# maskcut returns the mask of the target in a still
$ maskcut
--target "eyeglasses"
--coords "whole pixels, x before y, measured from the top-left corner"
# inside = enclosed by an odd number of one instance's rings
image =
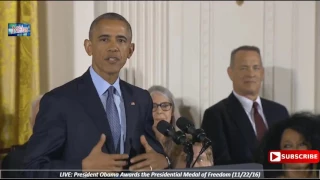
[[[172,103],[166,102],[164,102],[159,104],[153,103],[153,112],[157,111],[158,107],[159,107],[164,111],[169,111],[172,107]]]

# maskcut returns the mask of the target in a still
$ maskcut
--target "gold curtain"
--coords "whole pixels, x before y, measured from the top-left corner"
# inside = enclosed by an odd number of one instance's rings
[[[31,128],[29,124],[31,104],[32,100],[39,94],[39,50],[38,31],[37,8],[37,1],[0,1],[0,85],[0,148],[8,148],[12,146],[25,143],[29,138],[31,134]],[[8,23],[29,23],[31,27],[31,35],[18,37],[14,36],[8,36]]]

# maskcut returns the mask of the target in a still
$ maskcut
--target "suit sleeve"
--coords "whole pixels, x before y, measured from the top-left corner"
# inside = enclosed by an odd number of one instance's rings
[[[66,123],[65,123],[62,111],[61,111],[63,104],[59,102],[59,98],[47,94],[41,99],[39,111],[34,125],[33,134],[30,138],[28,143],[24,160],[24,168],[27,169],[38,170],[38,169],[43,171],[26,171],[25,176],[29,178],[35,178],[39,177],[44,178],[59,177],[59,171],[45,171],[43,170],[64,169],[82,169],[81,162],[68,162],[61,160],[62,155],[63,157],[64,144],[66,140]]]
[[[207,109],[204,113],[204,115],[201,127],[205,132],[208,138],[212,141],[212,146],[214,160],[213,158],[215,165],[231,164],[231,157],[229,151],[229,149],[226,136],[225,137],[223,121],[222,117],[218,113],[213,110]]]
[[[147,106],[145,123],[144,132],[146,138],[150,146],[156,151],[161,154],[164,154],[166,157],[166,155],[163,148],[161,144],[156,138],[155,134],[152,128],[154,122],[152,112],[153,102],[151,97],[148,91],[144,91],[148,94],[146,96],[148,99],[148,106]]]
[[[1,169],[6,170],[6,169],[10,169],[9,165],[10,159],[9,161],[10,156],[9,158],[10,153],[7,154],[9,155],[6,155],[2,161],[1,165]],[[1,177],[6,178],[10,178],[10,171],[0,171],[1,175]]]
[[[7,178],[23,178],[23,171],[20,170],[25,168],[22,167],[22,160],[24,155],[25,149],[21,146],[17,146],[14,150],[9,152],[5,157],[2,162],[2,164],[1,168],[4,170],[6,169],[10,171],[2,171],[2,176],[0,177]],[[18,171],[13,171],[13,170],[17,170]]]
[[[282,107],[284,108],[285,119],[288,118],[290,117],[288,116],[290,116],[288,111],[286,107]]]

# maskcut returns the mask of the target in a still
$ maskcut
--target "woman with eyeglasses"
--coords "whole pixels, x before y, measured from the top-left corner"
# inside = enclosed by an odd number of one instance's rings
[[[173,168],[186,168],[186,155],[183,150],[183,146],[174,144],[171,138],[166,137],[159,132],[156,127],[158,123],[162,120],[164,120],[171,124],[177,131],[178,129],[176,126],[176,120],[181,116],[176,105],[173,94],[166,88],[161,86],[153,86],[148,90],[152,98],[153,102],[153,115],[154,121],[153,130],[158,140],[162,145],[165,151],[172,161]],[[212,151],[211,147],[204,152],[196,162],[196,158],[202,148],[202,144],[198,143],[193,144],[194,158],[192,164],[194,163],[194,167],[200,167],[211,166],[214,164],[212,160]]]
[[[168,137],[166,137],[157,130],[157,125],[159,121],[164,120],[171,124],[175,129],[176,127],[176,121],[180,116],[180,114],[177,108],[175,103],[173,94],[166,88],[161,86],[153,86],[148,90],[152,98],[153,102],[153,110],[152,108],[154,121],[153,130],[158,140],[162,145],[165,151],[168,155],[170,155],[174,145],[174,142]]]

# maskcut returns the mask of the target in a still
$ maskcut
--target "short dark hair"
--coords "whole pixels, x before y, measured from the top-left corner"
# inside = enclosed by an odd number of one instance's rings
[[[309,112],[299,112],[294,114],[290,117],[285,120],[279,122],[270,127],[268,132],[265,135],[255,155],[255,161],[263,165],[264,169],[269,170],[265,172],[265,177],[269,177],[274,178],[281,176],[283,172],[278,170],[282,170],[282,164],[275,164],[269,163],[268,159],[268,155],[269,151],[274,150],[280,150],[280,144],[283,132],[289,128],[294,130],[303,136],[308,144],[310,149],[320,151],[320,120],[318,116]],[[320,167],[320,163],[314,165],[318,171]],[[269,171],[271,170],[276,170],[274,171]]]
[[[111,20],[118,20],[123,22],[127,25],[130,37],[129,37],[131,41],[132,37],[132,29],[130,24],[122,15],[112,12],[110,13],[105,13],[99,16],[91,23],[89,33],[89,39],[92,39],[92,32],[94,28],[99,22],[99,21],[104,19]]]
[[[230,67],[233,66],[234,62],[234,59],[235,55],[237,52],[242,50],[247,51],[254,51],[258,53],[260,57],[260,61],[261,59],[260,49],[258,47],[254,46],[242,45],[244,46],[241,46],[235,49],[231,52],[230,65]]]

